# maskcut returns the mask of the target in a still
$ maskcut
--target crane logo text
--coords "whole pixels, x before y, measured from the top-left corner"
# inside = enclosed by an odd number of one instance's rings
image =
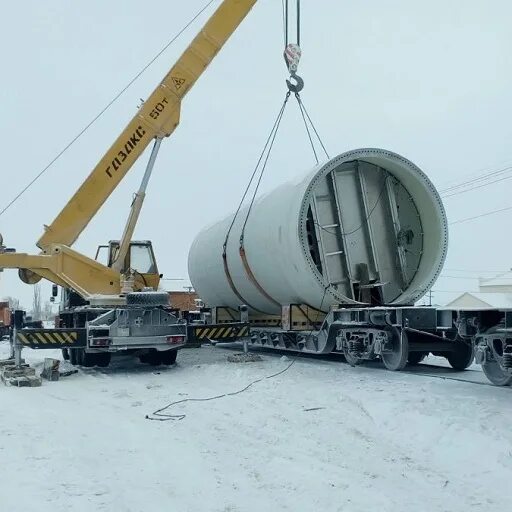
[[[144,128],[139,125],[138,127],[125,144],[123,150],[120,150],[117,155],[112,161],[105,171],[109,178],[113,177],[112,171],[117,171],[121,167],[122,163],[126,160],[128,156],[141,140],[146,132]]]

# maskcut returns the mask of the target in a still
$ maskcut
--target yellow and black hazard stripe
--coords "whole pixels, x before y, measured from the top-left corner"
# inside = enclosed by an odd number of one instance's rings
[[[86,329],[23,329],[16,332],[16,336],[17,342],[24,346],[32,348],[44,348],[81,347],[86,345]]]
[[[199,341],[205,341],[212,340],[223,341],[234,340],[251,335],[250,334],[250,328],[249,324],[235,323],[237,324],[225,324],[202,326],[193,327],[193,333],[192,338]]]

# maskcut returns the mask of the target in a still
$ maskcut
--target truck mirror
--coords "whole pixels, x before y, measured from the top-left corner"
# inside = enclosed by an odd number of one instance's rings
[[[54,298],[58,296],[58,286],[55,284],[53,284],[52,287],[52,298]]]

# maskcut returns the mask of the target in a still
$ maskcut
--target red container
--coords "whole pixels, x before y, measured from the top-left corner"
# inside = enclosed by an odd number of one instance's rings
[[[10,326],[11,320],[11,316],[9,307],[9,303],[2,301],[4,302],[0,302],[0,326],[5,327]]]

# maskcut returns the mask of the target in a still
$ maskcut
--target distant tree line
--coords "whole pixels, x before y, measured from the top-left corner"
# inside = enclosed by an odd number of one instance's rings
[[[35,284],[33,290],[32,309],[26,312],[27,314],[32,317],[32,320],[42,320],[44,321],[53,320],[55,315],[50,301],[42,302],[41,295],[41,289],[39,284]],[[22,310],[26,309],[21,305],[19,298],[8,296],[4,298],[9,304],[9,308],[12,310]]]

